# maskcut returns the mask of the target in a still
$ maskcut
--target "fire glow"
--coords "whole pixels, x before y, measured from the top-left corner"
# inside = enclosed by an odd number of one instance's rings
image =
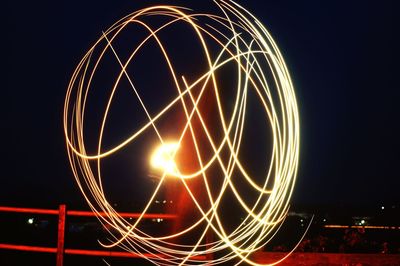
[[[173,143],[165,143],[157,148],[156,150],[152,156],[151,161],[152,167],[159,169],[165,172],[162,174],[165,175],[179,176],[179,174],[177,166],[175,160],[174,162],[174,157],[176,152],[179,147],[178,143],[177,143],[171,142]]]

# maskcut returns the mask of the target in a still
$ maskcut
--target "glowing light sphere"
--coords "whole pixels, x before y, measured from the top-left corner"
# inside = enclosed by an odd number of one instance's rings
[[[110,243],[100,243],[106,247],[119,246],[126,250],[140,255],[157,265],[216,265],[221,263],[262,265],[252,259],[251,254],[259,250],[275,236],[287,215],[296,177],[299,155],[299,116],[294,89],[286,64],[275,42],[263,24],[243,7],[232,1],[214,0],[216,13],[197,13],[187,8],[165,5],[153,6],[136,11],[123,18],[106,30],[84,56],[74,71],[67,90],[64,108],[64,129],[70,163],[78,185],[89,205],[110,234]],[[143,158],[150,158],[149,167],[162,171],[142,210],[142,215],[134,221],[123,218],[108,200],[103,182],[105,161],[127,151]],[[168,234],[156,234],[142,226],[145,214],[150,212],[159,193],[168,182],[177,182],[188,196],[196,214],[188,225]],[[119,134],[113,128],[115,122],[109,121],[119,103],[116,99],[120,93],[127,93],[135,99],[128,106],[136,106],[142,115],[129,116],[127,111],[116,118],[129,118],[124,124],[132,126],[133,130]],[[127,148],[146,140],[147,135],[152,135],[157,142],[155,150],[148,148],[155,143],[144,144],[140,148]],[[162,78],[161,85],[154,94],[143,88],[147,82],[156,82]],[[229,216],[229,227],[224,213],[227,209],[241,214]],[[165,118],[175,116],[176,123],[162,122]],[[104,67],[107,58],[115,63],[114,67]],[[141,34],[131,34],[132,27],[141,28]],[[193,179],[201,183],[201,189],[192,185]],[[178,55],[188,49],[192,57]],[[104,103],[97,99],[97,92],[105,98]],[[105,139],[111,135],[119,135],[109,142]],[[171,30],[179,31],[177,35],[168,35]],[[252,169],[259,161],[261,165],[258,170]],[[143,56],[143,51],[150,52],[150,56]],[[163,67],[169,77],[161,74]],[[287,256],[270,264],[277,264]],[[146,68],[146,74],[137,75]],[[203,197],[198,199],[199,190]]]
[[[159,169],[163,170],[165,175],[170,175],[174,176],[179,174],[177,171],[177,166],[175,161],[174,160],[174,156],[177,151],[179,147],[179,143],[165,143],[160,146],[157,149],[152,156],[151,161],[152,166]]]

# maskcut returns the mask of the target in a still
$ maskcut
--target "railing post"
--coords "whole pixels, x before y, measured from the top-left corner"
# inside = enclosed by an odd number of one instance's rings
[[[66,206],[65,204],[61,204],[59,207],[59,212],[58,227],[58,231],[57,250],[57,261],[56,266],[63,266],[64,245],[64,238],[65,224],[66,210]]]
[[[214,240],[214,233],[210,226],[207,231],[206,234],[206,249],[210,249],[212,248],[212,244]],[[206,256],[207,261],[210,261],[214,259],[213,253],[207,253]],[[206,265],[210,265],[208,262]]]

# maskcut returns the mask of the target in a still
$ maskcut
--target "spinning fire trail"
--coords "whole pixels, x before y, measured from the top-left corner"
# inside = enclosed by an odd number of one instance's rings
[[[266,28],[248,11],[234,1],[214,1],[220,14],[197,13],[186,8],[164,5],[150,7],[131,13],[106,30],[80,61],[71,78],[65,99],[64,114],[64,129],[70,163],[78,185],[94,213],[106,212],[106,216],[98,215],[99,220],[110,233],[110,242],[100,244],[106,247],[118,246],[136,254],[153,254],[143,257],[158,265],[215,265],[229,261],[233,264],[245,263],[260,265],[252,260],[250,255],[268,243],[278,231],[287,214],[297,172],[299,152],[299,115],[291,79],[280,51]],[[107,197],[104,179],[107,174],[103,170],[107,161],[140,142],[148,135],[154,136],[154,142],[146,147],[155,145],[155,150],[135,149],[135,153],[149,159],[149,166],[158,176],[152,191],[142,208],[142,216],[134,221],[121,217]],[[178,212],[178,219],[186,222],[167,233],[156,233],[143,226],[145,214],[151,210],[161,192],[169,189],[171,182],[186,196],[186,202],[194,214],[190,218]],[[123,133],[121,138],[111,144],[106,141],[107,136],[117,134],[110,120],[119,103],[117,95],[123,91],[133,97],[130,106],[135,105],[144,118],[134,115],[127,121],[135,130]],[[194,41],[199,48],[191,50],[194,57],[177,60],[171,45],[171,30],[182,30],[178,36],[188,38],[178,45],[185,46]],[[146,75],[139,75],[141,68],[150,64],[153,70],[151,74],[154,79],[164,78],[160,73],[166,70],[169,76],[155,92],[148,97],[150,89],[141,87],[140,81]],[[254,111],[253,106],[258,106],[260,111],[256,122],[247,120]],[[182,74],[185,66],[196,66],[201,72]],[[127,37],[133,26],[145,33]],[[254,161],[262,161],[262,171],[253,171]],[[114,67],[103,68],[107,59],[115,63]],[[127,49],[120,44],[136,38]],[[143,53],[150,51],[150,61],[143,60]],[[101,116],[95,125],[93,114]],[[105,95],[103,103],[95,94]],[[158,57],[159,63],[154,64],[154,55]],[[113,176],[113,182],[120,182],[117,176]],[[210,234],[214,241],[205,241]],[[249,139],[245,134],[255,131]],[[225,210],[234,210],[227,216]],[[158,93],[164,98],[156,100]],[[140,60],[139,67],[133,66]]]

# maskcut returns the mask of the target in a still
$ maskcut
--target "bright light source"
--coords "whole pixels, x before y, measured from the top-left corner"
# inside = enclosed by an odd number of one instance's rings
[[[29,218],[27,222],[29,223],[27,224],[33,224],[34,220],[34,218]]]
[[[166,174],[174,176],[179,176],[179,172],[175,163],[174,158],[176,152],[179,148],[179,144],[177,143],[164,143],[156,149],[151,158],[151,164],[153,168],[159,169],[165,172]]]
[[[365,220],[361,220],[360,223],[361,225],[365,224]]]
[[[383,210],[386,208],[383,206],[380,208]]]

